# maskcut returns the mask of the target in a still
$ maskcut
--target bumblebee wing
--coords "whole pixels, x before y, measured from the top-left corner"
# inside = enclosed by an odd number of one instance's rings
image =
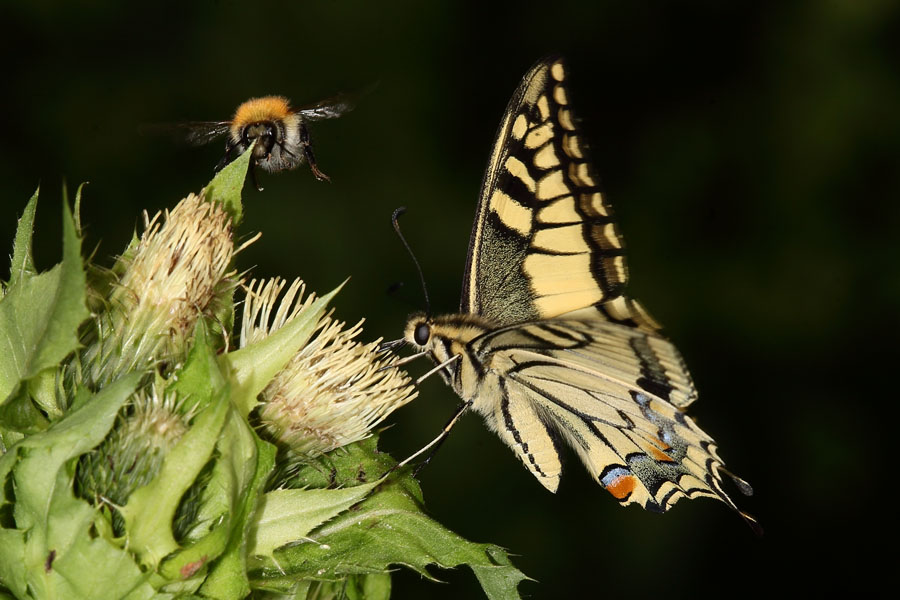
[[[358,103],[359,99],[368,94],[375,88],[377,84],[373,84],[361,90],[351,93],[341,93],[326,99],[310,104],[298,107],[295,111],[301,115],[304,119],[312,121],[336,118],[354,109]]]
[[[300,108],[296,110],[305,120],[312,121],[336,118],[355,108],[355,104],[348,95],[339,95],[334,97],[309,105]]]
[[[183,139],[188,143],[195,146],[205,145],[227,133],[231,125],[231,121],[218,121],[214,122],[189,122],[180,124],[179,128],[183,133]]]
[[[231,125],[231,121],[197,121],[193,122],[156,124],[146,124],[141,127],[141,132],[145,134],[158,135],[166,135],[177,141],[186,143],[193,146],[201,146],[209,143],[227,133]]]

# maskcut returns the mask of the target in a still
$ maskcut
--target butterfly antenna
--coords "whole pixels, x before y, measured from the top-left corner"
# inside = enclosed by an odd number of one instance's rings
[[[426,315],[430,317],[431,315],[430,302],[424,277],[423,272],[419,263],[409,244],[401,232],[398,221],[399,217],[407,211],[406,207],[399,207],[393,212],[392,219],[392,223],[395,231],[410,255],[418,273],[422,287],[425,300],[426,311]]]

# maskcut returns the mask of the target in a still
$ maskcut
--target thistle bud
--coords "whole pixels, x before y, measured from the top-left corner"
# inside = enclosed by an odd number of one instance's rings
[[[112,431],[98,447],[82,457],[78,467],[77,481],[81,496],[100,504],[106,504],[112,507],[123,505],[134,490],[148,483],[158,472],[168,452],[188,430],[189,415],[182,415],[173,397],[158,393],[155,386],[150,386],[150,391],[136,393],[129,406],[120,414]],[[123,523],[119,514],[114,511],[112,523],[117,534],[121,534]]]
[[[123,261],[124,266],[111,294],[107,307],[95,320],[97,327],[94,342],[88,345],[81,359],[82,369],[92,387],[102,387],[124,372],[151,368],[160,361],[181,357],[186,349],[186,341],[199,317],[213,308],[217,297],[230,293],[230,283],[226,274],[234,253],[231,219],[218,204],[205,201],[192,193],[170,212],[158,213],[146,222],[144,233],[134,249]]]

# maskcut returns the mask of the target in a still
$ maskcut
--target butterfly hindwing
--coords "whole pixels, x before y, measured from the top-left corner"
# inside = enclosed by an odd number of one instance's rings
[[[713,441],[675,406],[689,403],[697,395],[677,351],[671,343],[652,332],[599,320],[555,319],[498,329],[479,338],[470,345],[474,358],[500,393],[478,395],[473,407],[485,415],[533,474],[553,492],[559,481],[560,467],[557,444],[560,439],[574,448],[594,478],[624,504],[636,502],[649,509],[665,511],[681,497],[709,496],[727,498],[721,491],[720,464]]]

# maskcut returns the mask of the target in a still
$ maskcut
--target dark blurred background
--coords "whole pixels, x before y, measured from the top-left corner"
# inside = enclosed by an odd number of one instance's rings
[[[873,548],[896,514],[885,437],[893,433],[896,392],[887,361],[897,331],[900,127],[900,11],[896,2],[837,0],[786,2],[447,2],[107,2],[57,3],[35,0],[3,7],[0,190],[0,240],[10,249],[17,216],[39,182],[42,187],[36,242],[38,264],[47,269],[58,257],[60,189],[86,181],[82,216],[90,245],[106,258],[122,250],[139,222],[139,211],[165,208],[209,181],[223,144],[196,149],[137,134],[139,123],[228,119],[238,103],[254,95],[283,94],[300,104],[379,83],[354,112],[311,129],[319,165],[334,183],[318,183],[307,169],[262,177],[265,192],[245,189],[245,236],[261,230],[265,235],[238,259],[257,276],[301,277],[320,293],[353,276],[335,303],[341,318],[367,318],[366,336],[399,337],[406,313],[424,306],[414,269],[388,223],[395,206],[410,207],[402,225],[423,266],[436,312],[456,310],[474,207],[492,139],[507,100],[532,62],[553,51],[569,57],[574,107],[585,123],[606,192],[617,210],[630,251],[632,291],[653,312],[685,355],[702,395],[691,414],[716,438],[729,467],[755,485],[756,497],[737,499],[767,530],[759,539],[723,504],[686,500],[664,516],[618,507],[571,456],[559,494],[548,494],[474,415],[465,419],[421,476],[430,514],[469,539],[497,543],[514,552],[516,565],[540,583],[522,583],[521,592],[533,598],[617,596],[689,597],[718,590],[729,595],[830,590],[876,582],[886,555]],[[400,458],[434,437],[456,405],[455,396],[436,378],[423,384],[420,399],[396,413],[382,445]],[[395,598],[465,598],[481,594],[470,570],[434,572],[450,585],[430,584],[402,569],[395,578]],[[393,296],[385,291],[398,280],[406,284]]]

